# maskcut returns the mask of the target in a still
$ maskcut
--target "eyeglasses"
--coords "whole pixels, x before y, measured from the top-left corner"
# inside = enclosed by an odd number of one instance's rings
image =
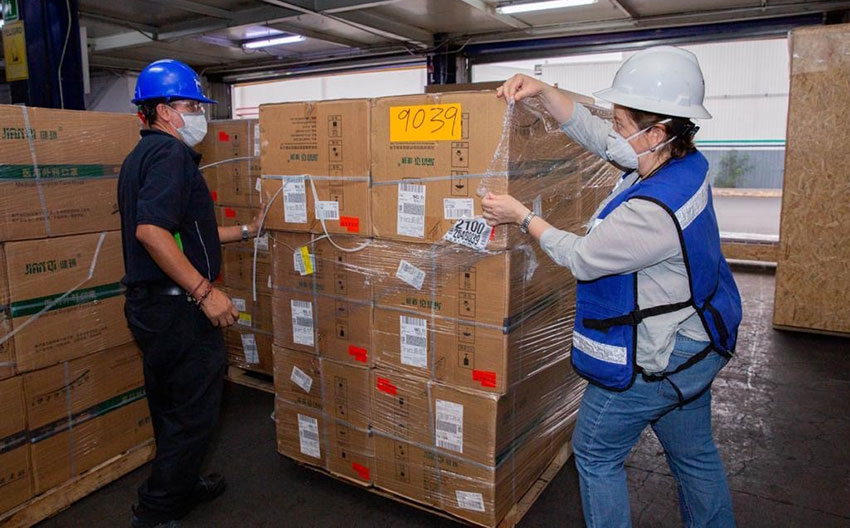
[[[168,104],[176,110],[181,111],[181,109],[175,108],[174,104],[175,105],[181,105],[183,111],[190,113],[196,114],[201,113],[205,113],[202,103],[195,101],[177,101]]]

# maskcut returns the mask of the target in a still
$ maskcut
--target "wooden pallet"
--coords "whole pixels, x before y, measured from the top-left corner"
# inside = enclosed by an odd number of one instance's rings
[[[226,379],[231,382],[273,394],[275,393],[273,380],[271,376],[265,373],[250,371],[234,365],[228,365]]]
[[[22,528],[32,526],[68,508],[75,502],[136,469],[153,458],[155,448],[153,440],[149,441],[112,458],[77,476],[35,497],[4,514],[0,515],[0,528]]]
[[[573,452],[571,442],[567,441],[561,448],[546,467],[543,472],[527,491],[498,524],[495,528],[515,528],[521,521],[544,491],[557,475],[565,464],[572,456]],[[291,459],[300,466],[314,471],[349,484],[354,484],[369,492],[446,519],[470,526],[479,526],[485,528],[490,528],[485,525],[471,522],[444,511],[383,489],[378,488],[322,468]]]

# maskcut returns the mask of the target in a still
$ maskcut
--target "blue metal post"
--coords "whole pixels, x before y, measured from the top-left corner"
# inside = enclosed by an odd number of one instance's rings
[[[81,47],[78,12],[78,0],[18,0],[20,15],[25,30],[29,79],[10,83],[13,103],[21,103],[33,106],[84,110],[84,96]],[[60,83],[60,63],[61,65],[61,86]]]

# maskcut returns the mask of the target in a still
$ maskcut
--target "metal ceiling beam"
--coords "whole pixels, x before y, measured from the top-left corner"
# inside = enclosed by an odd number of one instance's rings
[[[313,0],[313,10],[318,12],[331,14],[371,8],[394,3],[400,0]]]
[[[79,14],[81,18],[89,19],[121,27],[152,33],[159,31],[156,26],[116,18],[96,13],[80,10]]]
[[[700,12],[650,16],[635,19],[624,19],[545,25],[523,30],[515,30],[474,34],[451,34],[449,38],[460,39],[468,39],[470,43],[494,43],[545,36],[569,36],[643,29],[668,28],[710,23],[719,23],[732,18],[739,21],[754,20],[787,16],[805,15],[850,8],[850,1],[845,0],[837,1],[799,1],[792,4],[768,4],[763,7],[720,9]]]
[[[333,14],[316,11],[314,0],[260,0],[265,3],[299,11],[304,14],[317,15],[384,38],[427,45],[433,42],[433,36],[425,30],[389,19],[378,15],[357,10],[353,11],[349,10],[339,14]]]
[[[344,20],[383,36],[396,39],[424,43],[432,43],[433,36],[430,32],[418,27],[411,25],[380,15],[363,11],[354,11],[345,13],[336,17],[336,18]]]
[[[202,34],[208,32],[228,28],[283,21],[301,14],[297,11],[271,6],[264,6],[232,12],[231,18],[227,20],[221,19],[212,20],[203,18],[177,24],[162,26],[145,35],[137,31],[102,37],[89,40],[92,52],[99,52],[145,44],[154,41],[168,41]]]
[[[175,8],[184,11],[216,18],[229,19],[233,16],[233,12],[228,10],[215,7],[202,3],[190,0],[148,0],[148,3],[161,5],[167,7]]]
[[[628,17],[636,20],[640,18],[639,14],[629,5],[625,2],[628,0],[610,0],[613,5],[622,12]]]
[[[325,32],[316,31],[301,27],[292,25],[284,22],[285,23],[276,23],[270,26],[276,29],[287,32],[322,41],[349,47],[357,48],[369,45],[369,43],[339,36]]]
[[[494,7],[482,0],[459,0],[462,2],[476,9],[501,22],[514,28],[518,28],[522,29],[531,27],[531,25],[511,16],[498,13]]]

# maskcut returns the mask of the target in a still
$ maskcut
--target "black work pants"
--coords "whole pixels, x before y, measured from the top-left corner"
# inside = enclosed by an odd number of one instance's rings
[[[226,354],[221,330],[213,326],[199,308],[187,301],[185,295],[171,296],[152,294],[143,289],[131,288],[127,293],[125,312],[131,331],[143,353],[145,386],[156,442],[156,453],[150,476],[139,489],[139,504],[153,516],[165,520],[182,516],[193,508],[192,497],[220,410]]]

